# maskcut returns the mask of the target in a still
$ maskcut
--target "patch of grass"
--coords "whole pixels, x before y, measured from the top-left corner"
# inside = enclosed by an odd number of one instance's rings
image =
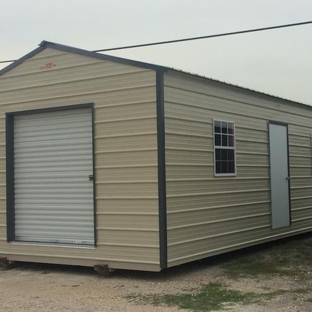
[[[291,291],[297,294],[304,294],[311,293],[312,291],[312,287],[309,287],[305,288],[299,288]]]
[[[227,288],[227,287],[219,283],[212,283],[207,285],[206,285],[196,292],[190,292],[177,294],[155,295],[145,295],[145,296],[133,294],[126,297],[130,301],[149,303],[158,306],[165,305],[172,306],[176,306],[183,309],[188,309],[194,311],[215,311],[223,309],[227,306],[235,304],[243,304],[243,305],[255,303],[259,303],[266,300],[270,300],[276,297],[287,293],[306,294],[311,292],[312,288],[300,288],[293,290],[280,290],[259,294],[251,292],[244,292]]]
[[[306,280],[311,278],[312,256],[312,236],[307,237],[300,237],[290,240],[272,244],[272,246],[261,246],[255,252],[255,249],[241,252],[238,256],[230,255],[231,260],[224,261],[221,267],[225,269],[227,277],[237,278],[241,277],[252,278],[259,276],[286,276]],[[312,287],[303,287],[295,289],[285,290],[270,291],[270,288],[263,288],[266,292],[262,294],[256,294],[252,292],[245,292],[229,288],[221,284],[216,283],[206,285],[200,288],[184,290],[178,294],[162,294],[142,296],[143,295],[136,295],[128,296],[129,300],[157,305],[161,305],[176,306],[180,308],[196,311],[215,311],[223,309],[230,305],[237,304],[245,305],[248,304],[257,304],[284,294],[292,294],[299,299],[300,295],[308,296],[312,291]],[[308,303],[311,299],[309,296],[305,299]],[[301,285],[308,285],[304,283]]]
[[[197,292],[191,292],[179,294],[168,295],[151,295],[145,296],[133,295],[126,297],[132,301],[141,301],[159,306],[160,305],[177,306],[183,309],[187,309],[195,311],[213,311],[223,309],[225,305],[236,304],[248,304],[258,302],[264,299],[269,299],[281,293],[277,292],[260,295],[250,292],[242,292],[237,290],[229,289],[223,285],[218,283],[213,283],[205,286]]]
[[[256,277],[260,275],[280,275],[291,276],[303,279],[309,278],[309,272],[312,265],[312,237],[303,239],[303,238],[294,239],[290,241],[286,241],[266,248],[266,251],[262,248],[258,251],[249,252],[248,255],[245,251],[240,255],[226,262],[221,266],[225,269],[228,276],[233,278],[244,277]]]
[[[231,303],[246,303],[251,301],[256,296],[252,293],[243,293],[239,291],[235,290],[228,289],[224,287],[220,284],[210,284],[201,289],[198,293],[190,293],[174,295],[169,295],[157,296],[153,298],[153,303],[157,305],[161,304],[165,304],[171,306],[177,306],[184,309],[189,309],[197,311],[205,311],[220,310],[224,304]]]
[[[263,274],[266,275],[273,275],[282,274],[283,272],[282,268],[276,263],[264,259],[261,255],[254,254],[252,255],[246,255],[240,256],[232,260],[231,260],[221,266],[226,270],[227,275],[232,278],[245,277],[256,277]]]

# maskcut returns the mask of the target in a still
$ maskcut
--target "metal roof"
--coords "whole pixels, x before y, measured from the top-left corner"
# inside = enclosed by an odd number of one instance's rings
[[[307,104],[272,95],[267,93],[262,92],[232,84],[200,75],[183,71],[177,69],[159,65],[143,62],[132,60],[125,58],[108,55],[77,48],[48,41],[42,41],[39,45],[39,47],[22,57],[6,67],[0,70],[0,76],[14,68],[26,60],[32,57],[47,48],[50,48],[66,52],[73,53],[86,56],[95,58],[124,64],[143,68],[150,69],[157,71],[168,71],[168,70],[187,75],[200,78],[210,82],[251,93],[258,96],[264,97],[268,99],[282,101],[291,104],[303,106],[305,108],[312,109],[312,106]]]

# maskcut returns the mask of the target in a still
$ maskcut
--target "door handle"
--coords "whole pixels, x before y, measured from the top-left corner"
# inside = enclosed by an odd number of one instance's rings
[[[289,175],[287,178],[286,176],[286,180],[290,180],[290,179]]]
[[[94,179],[93,175],[89,175],[89,181],[94,181]]]

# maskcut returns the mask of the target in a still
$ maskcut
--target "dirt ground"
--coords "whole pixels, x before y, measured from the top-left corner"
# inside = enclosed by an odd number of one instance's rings
[[[77,312],[116,311],[133,311],[137,312],[150,311],[187,311],[174,306],[169,307],[164,305],[156,306],[147,303],[134,296],[130,301],[128,297],[134,295],[145,296],[149,295],[176,294],[193,291],[210,283],[223,283],[232,289],[260,294],[269,291],[277,291],[276,295],[269,299],[260,302],[244,305],[239,303],[233,304],[220,311],[261,312],[297,311],[304,312],[312,312],[312,295],[310,291],[301,293],[298,289],[312,289],[312,279],[300,279],[289,276],[259,276],[255,278],[229,278],[219,262],[224,263],[224,256],[181,266],[161,273],[153,273],[126,271],[116,271],[112,277],[101,277],[90,268],[51,265],[33,264],[24,263],[12,269],[0,269],[0,311],[10,312],[39,311],[73,311]]]

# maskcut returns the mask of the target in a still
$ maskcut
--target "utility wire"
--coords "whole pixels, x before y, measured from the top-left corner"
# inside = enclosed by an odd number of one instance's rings
[[[98,50],[94,50],[93,52],[100,52],[117,50],[135,48],[158,45],[175,43],[189,41],[205,39],[220,37],[226,36],[237,35],[247,33],[264,31],[276,29],[281,28],[292,27],[304,25],[308,24],[312,24],[312,21],[308,21],[304,22],[290,24],[280,25],[268,27],[252,29],[239,31],[223,33],[211,35],[202,36],[196,37],[165,41],[142,44],[133,45],[129,46],[124,46],[113,48],[102,49]]]
[[[147,43],[143,44],[139,44],[126,46],[122,46],[113,48],[108,48],[104,49],[94,50],[91,52],[101,52],[114,51],[118,50],[136,48],[152,46],[168,44],[197,40],[208,39],[212,38],[228,36],[244,34],[248,33],[265,31],[278,29],[312,24],[312,21],[305,21],[307,22],[303,22],[288,24],[279,25],[267,27],[244,30],[232,32],[229,32],[203,36],[187,38],[172,40],[156,42]],[[9,60],[5,61],[0,61],[0,63],[8,63],[16,61],[14,60]]]

